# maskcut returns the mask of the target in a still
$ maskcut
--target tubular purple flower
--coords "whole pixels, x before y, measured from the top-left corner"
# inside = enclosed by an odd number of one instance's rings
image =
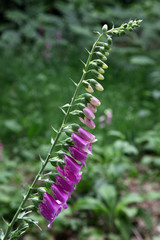
[[[72,157],[81,162],[84,164],[86,160],[87,156],[87,153],[83,152],[82,152],[78,149],[74,147],[69,147],[69,151]]]
[[[71,181],[75,184],[76,184],[80,181],[82,173],[83,172],[81,172],[77,174],[76,174],[72,172],[65,166],[64,169],[60,168],[58,164],[57,163],[57,168],[56,168],[58,172],[64,176],[66,178]]]
[[[95,119],[95,116],[93,112],[87,107],[86,106],[83,110],[84,115],[89,119],[91,119],[91,120]]]
[[[55,200],[53,196],[46,192],[43,196],[43,200],[45,204],[49,210],[51,212],[55,215],[53,216],[56,216],[61,212],[62,208],[61,204],[58,204],[56,200]]]
[[[95,106],[100,106],[101,104],[101,102],[99,101],[100,100],[95,97],[93,95],[90,101],[91,104]]]
[[[95,106],[90,103],[88,103],[87,106],[94,114],[95,112],[96,114],[97,110],[96,106]]]
[[[39,206],[39,211],[42,216],[49,222],[48,228],[51,228],[51,224],[54,220],[55,218],[54,214],[50,211],[44,203],[40,203]]]
[[[81,127],[79,127],[78,130],[78,134],[84,139],[92,143],[96,141],[95,136],[83,128]]]
[[[69,193],[71,193],[73,191],[74,187],[74,183],[66,179],[65,179],[58,175],[56,178],[56,182],[58,186],[59,185],[61,188],[62,186],[62,189]]]
[[[51,187],[52,192],[53,194],[56,198],[58,200],[62,203],[64,209],[68,208],[67,204],[66,203],[69,197],[69,194],[65,192],[64,191],[60,186],[54,183],[53,183]]]
[[[72,137],[73,142],[74,146],[81,150],[81,151],[86,152],[90,154],[89,147],[89,142],[85,140],[75,133],[72,133],[71,137]]]
[[[65,165],[70,171],[76,174],[78,174],[80,170],[83,165],[82,164],[78,164],[74,159],[67,155],[64,155],[64,159]]]
[[[94,121],[89,119],[85,117],[84,120],[84,124],[91,129],[94,129],[95,128],[95,124]]]

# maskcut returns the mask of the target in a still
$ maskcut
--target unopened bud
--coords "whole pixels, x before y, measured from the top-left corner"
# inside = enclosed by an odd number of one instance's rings
[[[102,60],[106,61],[107,59],[105,55],[100,52],[96,52],[97,56],[101,58]]]
[[[97,77],[99,80],[104,80],[104,77],[100,72]]]
[[[102,31],[105,32],[108,30],[108,25],[106,23],[104,26],[103,24]]]
[[[95,88],[99,91],[103,91],[104,90],[103,86],[99,83],[98,82],[95,86]]]
[[[100,73],[97,71],[93,69],[89,71],[92,71],[90,72],[94,73],[99,80],[103,80],[104,78],[104,76]]]
[[[104,72],[103,68],[99,67],[101,68],[98,68],[98,72],[102,74],[104,73]]]
[[[96,106],[95,106],[90,103],[88,103],[87,106],[94,114],[95,112],[96,114],[97,110]]]
[[[87,88],[84,89],[88,92],[91,93],[95,92],[94,91],[91,85],[89,83]]]
[[[103,63],[102,67],[103,69],[107,69],[108,67],[108,65],[104,63]]]
[[[93,95],[90,101],[91,104],[95,106],[100,106],[101,104],[101,102],[99,101],[100,100],[95,97]]]
[[[110,48],[109,44],[105,43],[104,42],[104,47],[106,50],[110,50]]]
[[[112,43],[112,38],[109,36],[107,39],[108,44],[111,45]]]
[[[105,54],[107,57],[109,54],[109,52],[106,51]]]

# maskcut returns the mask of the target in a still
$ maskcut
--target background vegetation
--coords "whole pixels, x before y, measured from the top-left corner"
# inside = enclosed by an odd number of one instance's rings
[[[97,95],[103,103],[97,114],[96,123],[96,128],[93,132],[99,140],[93,147],[93,157],[87,160],[87,169],[83,174],[83,178],[70,200],[68,210],[63,211],[55,221],[53,229],[48,231],[46,221],[38,214],[34,217],[39,221],[43,231],[34,227],[21,239],[30,240],[38,239],[115,240],[160,240],[160,183],[160,122],[160,110],[159,106],[160,94],[160,36],[160,4],[158,0],[137,1],[133,0],[75,0],[71,1],[31,0],[3,0],[0,4],[0,49],[1,53],[0,64],[0,124],[1,128],[0,133],[0,167],[1,171],[0,178],[0,213],[6,220],[10,221],[21,200],[27,184],[31,183],[40,166],[39,155],[45,155],[50,145],[50,139],[55,135],[49,126],[59,127],[63,114],[57,109],[71,98],[74,88],[69,78],[79,81],[82,70],[80,59],[85,60],[87,56],[84,48],[90,48],[95,38],[94,30],[99,30],[104,23],[117,26],[131,19],[143,19],[142,27],[135,32],[119,38],[115,37],[112,53],[108,60],[109,69],[107,70],[103,84],[105,91]],[[103,119],[105,109],[111,109],[113,117],[110,124],[98,121]],[[5,227],[4,223],[1,217],[1,226]]]

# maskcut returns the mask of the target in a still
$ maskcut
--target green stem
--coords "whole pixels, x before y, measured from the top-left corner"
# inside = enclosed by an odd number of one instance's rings
[[[50,158],[50,156],[52,152],[56,145],[59,138],[62,133],[65,126],[65,124],[69,116],[69,114],[74,102],[80,87],[81,87],[82,82],[84,79],[87,71],[96,46],[98,42],[99,42],[103,35],[103,33],[99,35],[99,36],[93,45],[90,53],[89,54],[83,73],[79,82],[76,88],[73,96],[70,103],[65,116],[63,120],[60,128],[56,136],[54,143],[52,144],[50,149],[45,160],[40,169],[29,189],[27,193],[21,203],[12,220],[8,226],[7,230],[3,239],[3,240],[7,240],[8,237],[17,218],[24,205],[28,199],[40,176],[43,172]]]

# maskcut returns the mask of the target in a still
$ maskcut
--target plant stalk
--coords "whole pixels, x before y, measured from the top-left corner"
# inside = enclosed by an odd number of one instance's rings
[[[51,146],[46,158],[39,171],[32,183],[27,193],[24,197],[21,203],[12,220],[8,226],[7,230],[4,236],[3,240],[7,240],[8,237],[18,216],[24,205],[28,199],[40,176],[43,172],[50,158],[50,156],[56,145],[58,140],[62,133],[65,126],[65,124],[68,118],[72,107],[78,92],[84,79],[88,69],[90,61],[91,61],[95,48],[97,44],[100,40],[104,34],[103,32],[102,34],[100,34],[96,41],[94,43],[88,57],[83,73],[79,82],[76,88],[70,103],[65,116],[63,120],[60,128],[57,134],[54,142]]]

